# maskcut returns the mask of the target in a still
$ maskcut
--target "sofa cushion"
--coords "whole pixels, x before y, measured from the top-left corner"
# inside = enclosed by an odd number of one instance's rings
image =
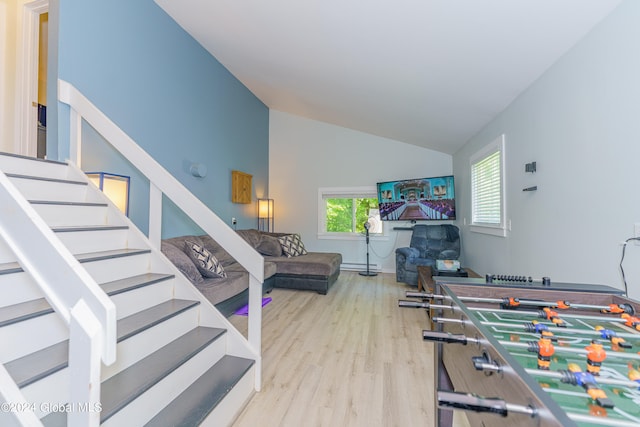
[[[248,289],[249,284],[248,275],[246,272],[234,271],[229,271],[226,278],[209,278],[205,279],[196,285],[197,289],[214,305],[226,300]]]
[[[236,263],[235,259],[211,237],[207,235],[202,235],[197,237],[199,237],[204,247],[208,250],[217,258],[221,265],[225,268],[230,265]]]
[[[161,241],[161,251],[178,269],[183,274],[184,274],[191,283],[196,284],[202,282],[203,278],[193,262],[191,260],[183,251],[167,241]]]
[[[290,234],[278,238],[281,245],[283,254],[289,258],[308,254],[300,238],[299,234]]]
[[[337,253],[332,253],[308,252],[307,254],[291,258],[283,257],[265,257],[265,261],[275,262],[277,265],[277,274],[290,274],[318,276],[330,276],[339,270],[342,260],[341,254]]]
[[[268,256],[275,256],[277,257],[282,255],[282,248],[278,238],[266,234],[262,234],[259,243],[256,249],[260,254]]]
[[[224,269],[215,256],[202,245],[186,239],[185,244],[185,250],[187,254],[196,266],[202,276],[210,278],[226,278],[227,275]]]

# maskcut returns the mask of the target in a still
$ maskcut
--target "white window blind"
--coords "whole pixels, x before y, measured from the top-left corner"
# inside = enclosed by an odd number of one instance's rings
[[[506,237],[504,178],[504,134],[472,156],[470,161],[471,171],[471,200],[472,214],[471,231]]]
[[[497,151],[472,165],[472,179],[473,223],[498,225],[502,222],[501,213],[501,159],[500,152]]]

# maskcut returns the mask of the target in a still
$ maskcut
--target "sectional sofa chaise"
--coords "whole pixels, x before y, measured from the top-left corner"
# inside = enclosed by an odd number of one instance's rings
[[[229,316],[248,302],[249,273],[211,237],[207,235],[171,237],[162,241],[161,251],[203,294],[223,315]],[[297,234],[289,233],[272,233],[249,229],[236,232],[257,251],[264,256],[264,270],[263,293],[269,293],[274,287],[316,291],[320,294],[326,294],[339,277],[342,258],[340,253],[307,252]],[[213,255],[212,260],[207,258],[209,254]]]

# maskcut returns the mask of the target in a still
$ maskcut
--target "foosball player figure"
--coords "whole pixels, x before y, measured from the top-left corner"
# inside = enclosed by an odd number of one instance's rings
[[[635,310],[632,305],[626,304],[611,304],[606,308],[600,310],[601,313],[612,314],[620,314],[625,313],[629,315],[635,315]]]
[[[583,387],[592,400],[596,402],[600,406],[606,408],[614,408],[614,402],[608,398],[603,390],[599,388],[596,380],[593,374],[586,372],[582,372],[578,365],[574,363],[570,363],[568,366],[568,370],[564,371],[560,371],[563,375],[561,381],[567,383]]]
[[[545,307],[540,314],[540,318],[545,318],[555,324],[556,326],[561,327],[566,327],[566,325],[564,321],[560,318],[557,312],[547,307]]]
[[[538,344],[538,369],[543,370],[549,370],[550,368],[551,358],[555,352],[554,346],[551,341],[548,337],[541,337],[537,344]]]
[[[632,344],[626,342],[623,338],[619,337],[615,331],[608,329],[603,328],[605,327],[600,326],[596,326],[595,330],[599,332],[602,339],[605,339],[610,341],[612,345],[612,350],[618,350],[618,348],[632,348]]]
[[[630,380],[635,382],[638,383],[638,387],[640,390],[640,372],[636,369],[634,369],[632,365],[629,365],[629,369],[628,376]]]
[[[639,331],[640,331],[640,318],[636,317],[637,316],[632,316],[626,313],[625,313],[621,315],[621,318],[626,319],[625,325],[629,327],[631,327]]]
[[[567,301],[558,300],[554,308],[560,309],[564,310],[572,308],[571,307],[570,303]]]
[[[551,339],[552,342],[557,342],[557,339],[551,331],[548,326],[537,321],[533,320],[532,322],[525,324],[525,331],[540,334],[541,337],[545,337]]]
[[[599,375],[602,363],[606,358],[606,353],[601,342],[595,338],[586,348],[587,354],[587,371],[593,375]]]
[[[520,301],[518,298],[510,297],[505,297],[500,304],[501,309],[514,309],[519,307],[520,305]]]

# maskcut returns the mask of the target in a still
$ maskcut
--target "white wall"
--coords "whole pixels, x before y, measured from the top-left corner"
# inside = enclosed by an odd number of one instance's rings
[[[470,218],[469,197],[469,157],[503,132],[506,136],[507,217],[512,221],[512,229],[506,238],[492,237],[473,233],[463,226],[463,257],[469,266],[481,273],[514,274],[549,276],[552,280],[585,283],[601,283],[623,288],[619,267],[622,247],[619,243],[633,235],[635,222],[640,222],[640,30],[640,1],[626,1],[552,67],[528,90],[454,156],[454,171],[460,190],[458,202],[459,219]],[[640,246],[628,246],[624,264],[632,298],[640,298]],[[534,174],[524,172],[525,163],[537,161],[538,171]],[[538,185],[537,192],[523,192],[522,188]]]
[[[269,196],[275,200],[275,231],[300,233],[306,248],[315,251],[330,251],[342,253],[344,262],[364,263],[366,259],[366,249],[364,238],[355,241],[321,240],[317,239],[318,205],[318,189],[322,187],[351,187],[374,186],[378,182],[399,179],[446,175],[452,172],[452,157],[446,154],[277,111],[270,110],[269,178]],[[406,226],[411,224],[401,222],[384,224],[390,229],[388,240],[371,240],[371,263],[381,264],[384,271],[395,271],[395,247],[408,246],[410,231],[392,231],[393,226]]]

